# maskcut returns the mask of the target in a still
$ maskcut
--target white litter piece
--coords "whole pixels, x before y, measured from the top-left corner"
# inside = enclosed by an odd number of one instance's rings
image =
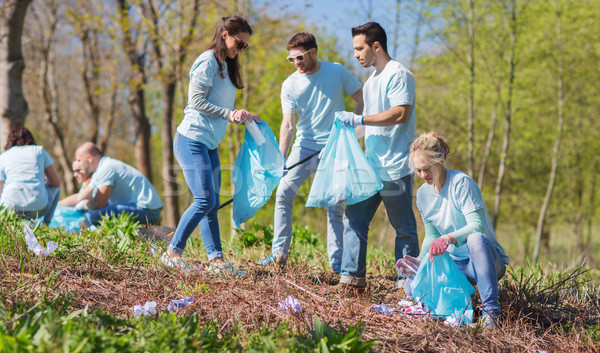
[[[279,309],[285,311],[295,313],[302,311],[302,307],[298,299],[292,297],[292,296],[288,295],[288,297],[284,300],[278,303],[279,307]]]
[[[393,314],[396,309],[392,307],[386,307],[388,306],[384,303],[380,304],[373,304],[369,307],[372,309],[380,313],[384,314],[389,315]]]
[[[28,250],[32,251],[38,256],[46,257],[56,250],[58,246],[56,242],[49,240],[47,249],[42,247],[39,243],[34,233],[26,223],[24,226],[24,233],[26,242],[28,246]]]
[[[153,302],[146,302],[143,306],[139,305],[135,305],[134,308],[134,315],[136,318],[142,316],[153,316],[157,314],[156,306],[156,302],[152,301]]]

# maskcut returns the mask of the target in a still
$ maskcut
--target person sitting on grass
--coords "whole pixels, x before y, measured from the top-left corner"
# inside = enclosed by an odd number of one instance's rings
[[[498,242],[484,201],[478,186],[472,178],[458,170],[446,169],[446,159],[450,149],[446,140],[435,132],[421,134],[413,143],[410,150],[410,167],[425,183],[418,189],[416,202],[425,227],[425,235],[418,260],[423,260],[428,253],[428,260],[433,262],[433,257],[448,252],[459,268],[472,283],[477,285],[482,304],[482,313],[480,321],[486,328],[496,328],[500,311],[498,300],[498,280],[504,276],[509,259]],[[405,264],[416,263],[415,259],[407,255],[396,263],[401,271]]]
[[[0,205],[14,209],[19,216],[32,219],[43,217],[44,224],[50,224],[60,195],[60,181],[57,173],[53,165],[54,161],[41,145],[36,145],[35,140],[30,131],[22,126],[11,129],[9,133],[5,147],[5,152],[0,155]]]
[[[152,225],[160,223],[160,216],[163,205],[158,194],[148,179],[136,169],[129,165],[113,158],[103,156],[99,148],[93,142],[86,142],[76,150],[75,159],[81,173],[91,175],[89,184],[72,200],[76,204],[81,203],[81,207],[86,210],[86,222],[88,226],[99,224],[102,216],[112,213],[118,215],[124,212],[132,215],[143,225],[148,224]]]

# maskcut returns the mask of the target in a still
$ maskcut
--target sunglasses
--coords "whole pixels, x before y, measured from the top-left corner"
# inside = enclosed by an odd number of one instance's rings
[[[229,35],[236,41],[237,45],[237,50],[244,51],[248,49],[249,48],[249,44],[243,41],[232,35]]]
[[[296,60],[301,61],[303,61],[304,57],[304,55],[308,53],[312,49],[308,49],[308,50],[301,54],[293,57],[292,56],[288,56],[286,59],[291,63],[295,63]]]

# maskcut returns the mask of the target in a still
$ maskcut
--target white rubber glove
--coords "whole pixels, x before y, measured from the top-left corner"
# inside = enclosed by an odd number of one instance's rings
[[[363,125],[363,117],[362,115],[358,115],[351,112],[347,112],[345,111],[340,114],[336,114],[336,118],[346,125],[347,126],[356,127],[362,125]]]

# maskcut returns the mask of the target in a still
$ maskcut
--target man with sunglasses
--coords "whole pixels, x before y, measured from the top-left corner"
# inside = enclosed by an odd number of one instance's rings
[[[346,284],[359,289],[366,287],[366,260],[368,229],[371,221],[379,205],[383,200],[390,223],[396,231],[395,244],[395,253],[396,261],[406,255],[417,257],[419,252],[415,218],[412,207],[412,196],[413,178],[410,171],[408,158],[411,145],[416,136],[415,91],[415,80],[413,74],[399,62],[391,58],[387,51],[387,37],[384,29],[377,22],[370,22],[352,29],[354,56],[364,68],[373,66],[375,70],[363,85],[364,112],[360,115],[345,111],[340,119],[344,124],[355,127],[365,125],[365,155],[384,185],[382,190],[366,200],[346,207],[344,218],[344,235],[343,239],[345,248],[343,255],[340,284]],[[399,272],[398,288],[403,288],[405,282]]]
[[[334,122],[334,112],[344,110],[344,93],[348,94],[356,103],[356,112],[362,112],[363,106],[361,83],[340,64],[329,62],[320,62],[317,57],[317,45],[315,37],[309,33],[302,32],[294,35],[287,44],[288,55],[287,59],[297,70],[282,83],[281,98],[283,118],[280,131],[279,147],[289,166],[309,158],[308,160],[290,170],[281,180],[277,190],[274,220],[274,235],[271,255],[256,263],[260,265],[276,264],[283,266],[286,262],[291,241],[293,202],[300,187],[316,171],[319,161],[317,154],[325,146]],[[327,227],[327,243],[329,262],[335,272],[340,273],[343,244],[343,206],[327,207],[328,222]],[[288,154],[294,135],[296,130],[296,137],[290,153]],[[298,117],[297,124],[295,120],[296,113]]]

